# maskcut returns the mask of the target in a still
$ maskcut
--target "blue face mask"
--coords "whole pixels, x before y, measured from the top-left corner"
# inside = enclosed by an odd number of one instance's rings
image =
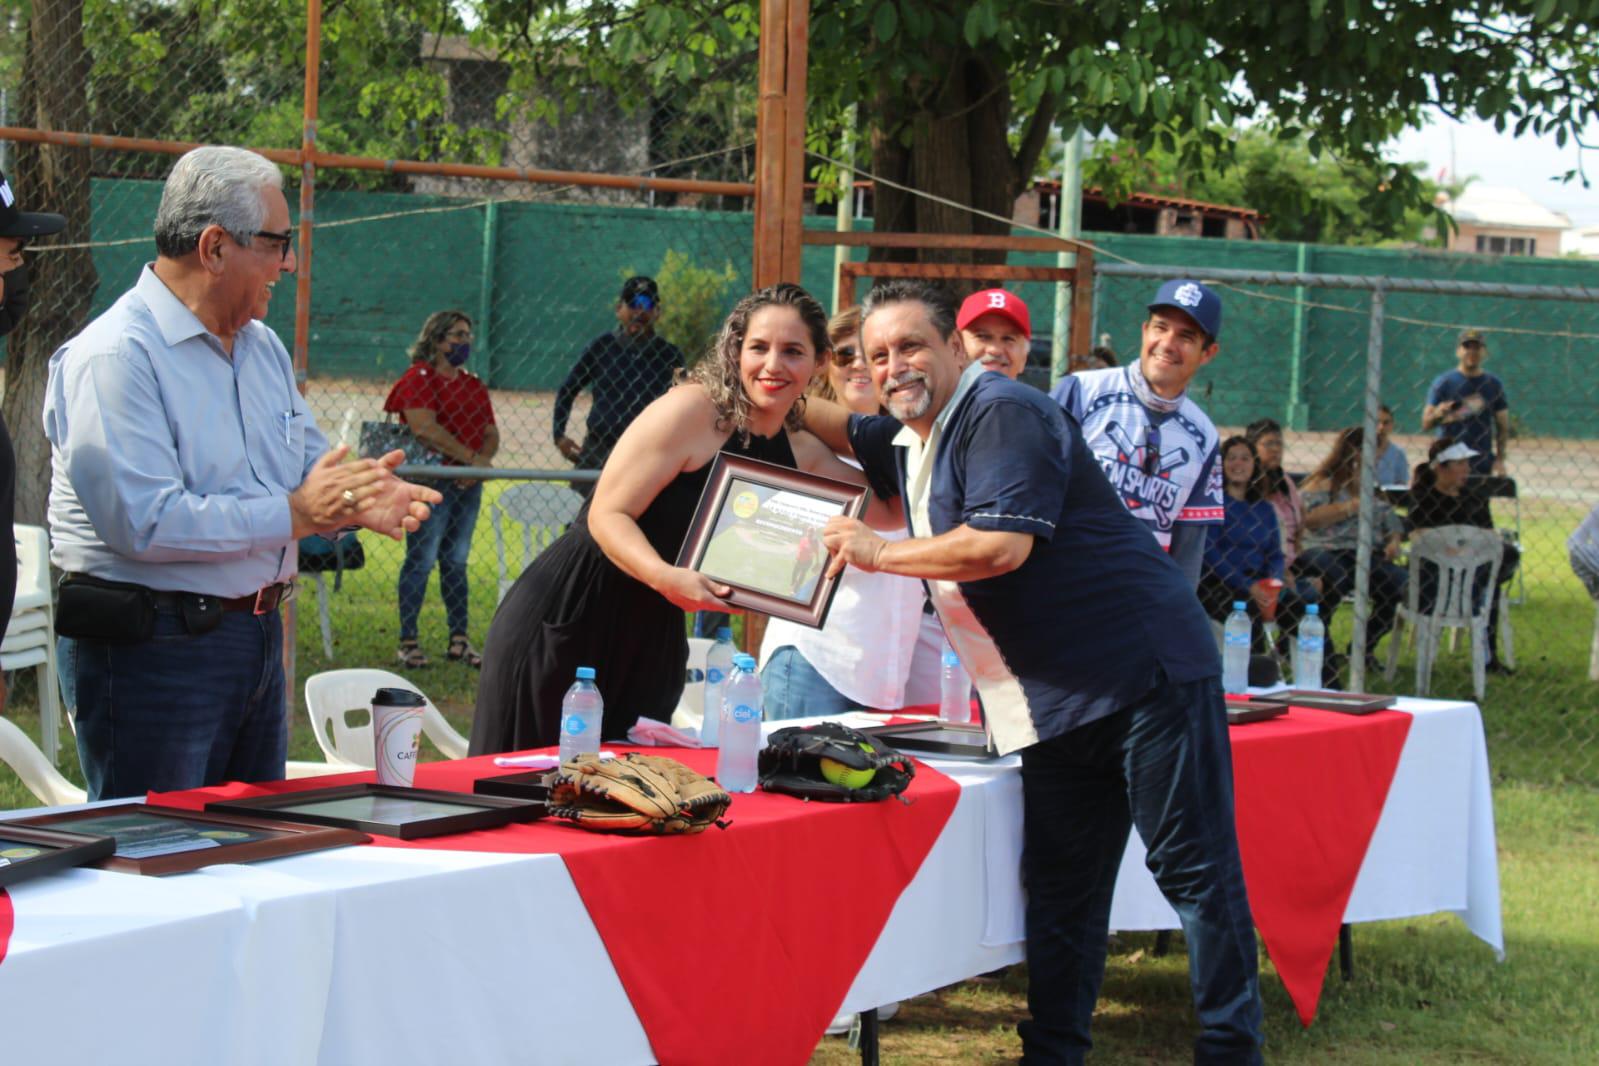
[[[464,365],[469,359],[471,347],[469,341],[453,345],[446,356],[450,365],[457,367]]]

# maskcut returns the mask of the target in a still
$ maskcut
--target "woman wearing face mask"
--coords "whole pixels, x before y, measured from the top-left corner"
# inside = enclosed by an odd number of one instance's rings
[[[429,315],[410,351],[412,365],[392,388],[384,404],[384,412],[397,413],[419,440],[441,455],[446,465],[489,466],[500,445],[489,392],[481,380],[465,369],[473,334],[471,319],[459,310],[445,310]],[[418,620],[430,573],[437,562],[450,635],[446,658],[479,669],[483,660],[468,638],[468,557],[482,496],[482,481],[462,478],[442,482],[437,486],[444,498],[421,529],[407,535],[407,549],[398,584],[400,631],[398,662],[408,668],[426,667],[430,661],[418,643]]]

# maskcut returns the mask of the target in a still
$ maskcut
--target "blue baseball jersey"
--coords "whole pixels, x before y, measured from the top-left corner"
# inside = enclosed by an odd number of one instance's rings
[[[1437,436],[1451,435],[1480,453],[1469,460],[1472,474],[1491,474],[1495,456],[1495,421],[1497,412],[1508,410],[1508,402],[1502,382],[1494,374],[1484,372],[1470,378],[1455,369],[1441,374],[1430,385],[1426,402],[1430,405],[1453,401],[1462,403],[1468,416],[1456,422],[1440,424],[1435,431]]]
[[[1114,713],[1147,693],[1164,678],[1177,683],[1218,675],[1219,661],[1207,618],[1185,576],[1124,507],[1089,450],[1078,424],[1039,391],[973,365],[963,376],[930,439],[931,456],[913,432],[888,416],[851,416],[850,442],[875,491],[903,498],[915,537],[936,536],[958,527],[1029,534],[1034,538],[1029,557],[1013,572],[969,582],[929,581],[932,598],[951,641],[982,696],[986,719],[1000,752],[1014,751]]]
[[[1128,380],[1129,367],[1115,367],[1063,377],[1050,396],[1080,423],[1085,440],[1129,512],[1144,523],[1162,547],[1170,551],[1173,527],[1179,522],[1219,525],[1224,517],[1222,471],[1218,453],[1218,433],[1207,415],[1185,395],[1177,409],[1169,414],[1152,412],[1136,397]]]

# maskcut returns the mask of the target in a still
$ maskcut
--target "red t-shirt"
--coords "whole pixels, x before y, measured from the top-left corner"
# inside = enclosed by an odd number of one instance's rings
[[[463,370],[448,381],[429,365],[416,362],[394,385],[384,403],[384,412],[399,413],[403,421],[405,409],[424,409],[432,411],[439,425],[474,452],[482,449],[486,427],[496,424],[487,387],[473,373]]]

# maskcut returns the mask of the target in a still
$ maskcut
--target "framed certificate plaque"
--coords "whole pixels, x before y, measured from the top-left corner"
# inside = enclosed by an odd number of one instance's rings
[[[821,536],[825,523],[834,516],[862,517],[867,505],[867,488],[771,464],[722,453],[714,461],[695,516],[686,535],[676,563],[733,588],[730,604],[818,628],[824,623],[838,580],[824,576],[829,557]]]

